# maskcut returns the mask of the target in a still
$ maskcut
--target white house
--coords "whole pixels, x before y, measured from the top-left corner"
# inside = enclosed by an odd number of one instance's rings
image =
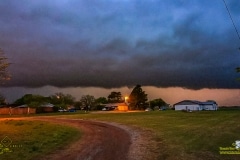
[[[194,111],[209,110],[217,110],[218,108],[218,106],[216,102],[214,101],[209,101],[203,102],[192,100],[186,100],[179,102],[173,105],[176,111],[177,110],[187,110]]]

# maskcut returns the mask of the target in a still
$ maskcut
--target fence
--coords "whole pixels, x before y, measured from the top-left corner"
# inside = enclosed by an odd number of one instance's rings
[[[8,107],[10,108],[0,108],[0,114],[4,114],[5,115],[7,114],[12,115],[27,114],[35,114],[36,112],[36,108],[28,108],[30,107],[26,108],[14,108]]]

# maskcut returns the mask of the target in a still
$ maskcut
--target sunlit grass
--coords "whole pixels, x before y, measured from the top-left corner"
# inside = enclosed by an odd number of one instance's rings
[[[23,120],[12,120],[4,120],[0,121],[0,141],[7,137],[12,141],[11,145],[7,146],[2,146],[1,150],[8,148],[12,152],[7,152],[3,151],[2,154],[0,150],[0,159],[6,160],[10,159],[19,160],[27,160],[36,159],[33,157],[39,157],[43,156],[52,151],[58,148],[68,144],[75,139],[80,137],[79,131],[74,128],[69,127],[60,125],[37,121]]]

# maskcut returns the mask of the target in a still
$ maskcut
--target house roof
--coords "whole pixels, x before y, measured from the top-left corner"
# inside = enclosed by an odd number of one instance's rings
[[[54,105],[50,103],[45,104],[41,105],[41,107],[54,107]]]
[[[196,104],[200,104],[201,102],[194,100],[185,100],[181,101],[173,105],[183,105]]]
[[[29,106],[26,104],[18,106],[15,108],[27,108]]]
[[[208,101],[206,102],[201,102],[201,104],[206,105],[218,104],[214,101]]]
[[[107,103],[105,107],[111,107],[124,106],[129,106],[125,103],[109,103],[108,105]]]
[[[204,105],[209,105],[218,104],[214,101],[210,101],[202,102],[194,100],[184,100],[182,101],[175,104],[174,103],[174,107],[176,105],[189,105],[193,104]]]

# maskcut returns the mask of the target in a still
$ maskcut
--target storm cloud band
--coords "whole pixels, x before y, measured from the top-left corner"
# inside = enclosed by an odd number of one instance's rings
[[[238,49],[240,45],[223,3],[218,1],[190,1],[180,0],[170,1],[166,0],[162,1],[117,1],[67,1],[63,0],[53,1],[32,1],[28,0],[22,1],[12,0],[0,2],[0,46],[12,64],[9,68],[13,78],[4,85],[8,87],[14,86],[37,87],[50,85],[60,87],[87,87],[91,86],[107,88],[140,85],[163,87],[180,87],[193,89],[210,88],[239,88],[240,83],[236,80],[239,75],[235,72],[235,68],[239,67],[240,53]],[[228,1],[233,18],[239,18],[239,12],[240,2],[234,1]],[[236,21],[236,26],[240,29],[239,21]]]

